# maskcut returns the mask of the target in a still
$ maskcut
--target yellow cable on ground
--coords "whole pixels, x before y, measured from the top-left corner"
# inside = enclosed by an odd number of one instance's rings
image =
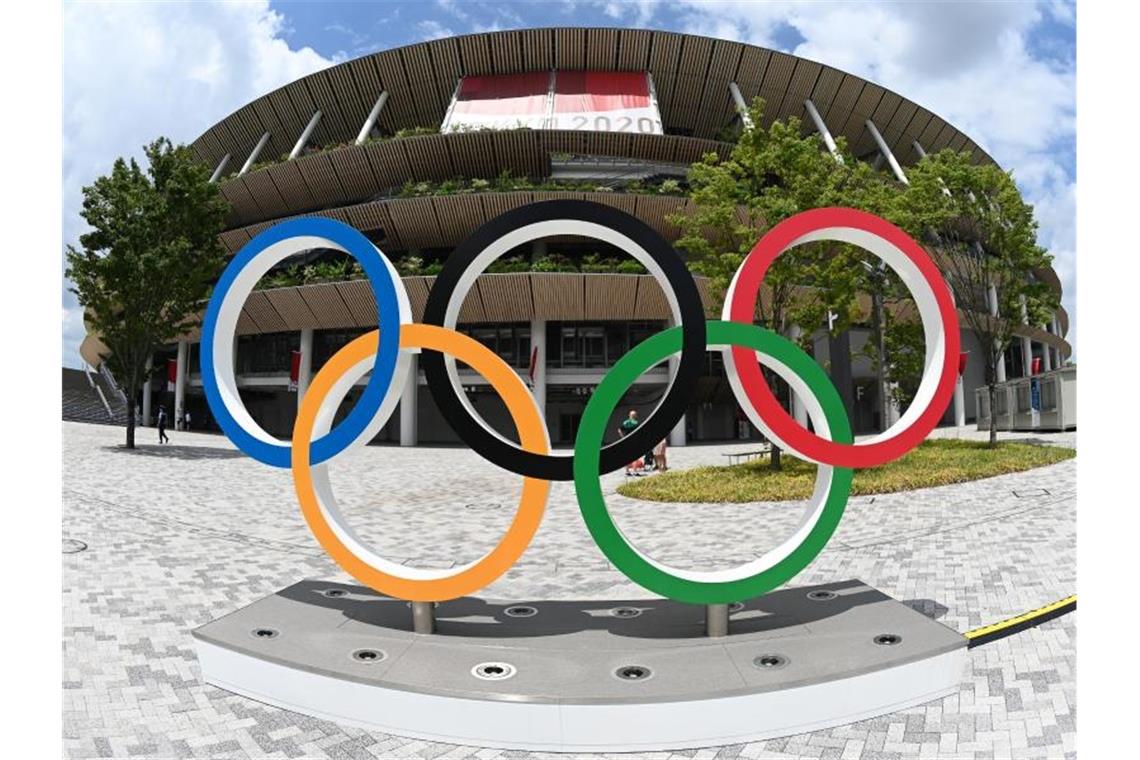
[[[1028,629],[1076,610],[1077,597],[1075,594],[1018,616],[972,630],[964,634],[968,641],[968,648],[973,648]]]

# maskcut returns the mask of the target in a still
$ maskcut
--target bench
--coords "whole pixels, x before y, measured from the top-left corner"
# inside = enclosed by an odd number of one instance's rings
[[[727,457],[730,465],[740,464],[742,460],[746,462],[758,457],[771,454],[771,445],[769,444],[761,448],[756,450],[740,452],[724,453],[723,456]]]

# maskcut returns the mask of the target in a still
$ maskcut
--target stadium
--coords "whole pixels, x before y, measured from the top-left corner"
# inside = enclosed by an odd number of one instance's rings
[[[668,218],[686,207],[684,184],[688,166],[710,152],[728,156],[744,104],[763,96],[766,120],[796,117],[829,148],[842,136],[854,155],[906,183],[907,166],[945,148],[969,152],[977,162],[994,162],[970,137],[929,110],[875,83],[810,60],[751,45],[699,36],[637,29],[558,28],[504,31],[433,40],[360,57],[310,75],[264,95],[217,122],[191,144],[232,207],[221,241],[230,255],[277,221],[306,214],[331,217],[356,227],[397,263],[418,321],[441,261],[480,225],[513,208],[544,199],[583,199],[614,206],[640,219],[671,241],[680,234]],[[523,375],[543,408],[553,444],[572,444],[586,400],[609,366],[639,341],[669,325],[670,308],[657,282],[599,242],[575,238],[549,238],[510,253],[476,282],[460,311],[460,329],[491,348]],[[239,321],[238,384],[249,411],[268,432],[286,439],[309,380],[332,354],[355,336],[377,327],[368,284],[331,251],[314,250],[270,273],[248,300]],[[1040,425],[1066,428],[1075,410],[1067,315],[1061,308],[1047,325],[1020,325],[998,371],[1003,384],[996,413],[1008,429],[1028,412],[1030,374],[1041,377]],[[813,352],[839,389],[857,434],[885,430],[895,414],[883,403],[869,360],[859,354],[871,331],[859,324],[838,337],[816,328]],[[203,393],[196,332],[161,350],[137,405],[147,426],[161,404],[175,420],[189,413],[193,430],[216,429]],[[708,372],[670,442],[731,440],[758,436],[738,411],[716,355],[709,354]],[[417,371],[377,441],[414,445],[458,442]],[[105,373],[64,379],[65,415],[120,420],[113,378]],[[984,385],[981,360],[962,365],[961,389],[943,424],[979,423],[991,413],[977,389]],[[506,432],[510,425],[504,406],[473,373],[463,381],[472,403],[488,422]],[[668,382],[668,366],[645,373],[622,404],[648,412]],[[79,350],[86,364],[100,369],[104,346],[90,333]],[[1060,293],[1060,280],[1052,269],[1032,273]],[[979,354],[976,338],[963,328],[963,352]],[[711,317],[716,310],[705,280],[697,279]]]

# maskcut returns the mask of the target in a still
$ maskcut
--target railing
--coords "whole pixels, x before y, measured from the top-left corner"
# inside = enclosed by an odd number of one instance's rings
[[[1067,430],[1076,428],[1076,366],[1071,366],[1029,377],[1018,378],[998,384],[995,388],[994,404],[991,411],[988,386],[983,385],[975,389],[978,431],[989,429],[991,416],[996,419],[997,430]]]

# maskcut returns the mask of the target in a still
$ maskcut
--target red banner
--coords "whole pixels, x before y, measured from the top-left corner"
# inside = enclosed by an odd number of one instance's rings
[[[654,134],[664,134],[650,77],[647,71],[560,71],[554,72],[540,71],[520,74],[468,76],[461,80],[441,127],[442,132],[490,128],[498,129],[524,127],[535,129],[553,129]]]
[[[289,386],[288,390],[293,392],[298,391],[299,373],[302,355],[300,351],[292,350],[291,362]]]
[[[546,117],[548,94],[551,76],[547,71],[518,74],[475,76],[467,76],[462,79],[446,123],[441,131],[466,128],[503,128],[526,127],[537,129],[543,128]]]
[[[958,363],[958,372],[959,376],[963,376],[965,372],[967,367],[968,357],[968,352],[963,352],[965,353],[960,353]]]
[[[1033,357],[1031,361],[1031,374],[1038,374],[1041,372],[1042,362],[1042,357]]]
[[[167,359],[167,391],[174,391],[177,380],[177,363],[176,359]]]

